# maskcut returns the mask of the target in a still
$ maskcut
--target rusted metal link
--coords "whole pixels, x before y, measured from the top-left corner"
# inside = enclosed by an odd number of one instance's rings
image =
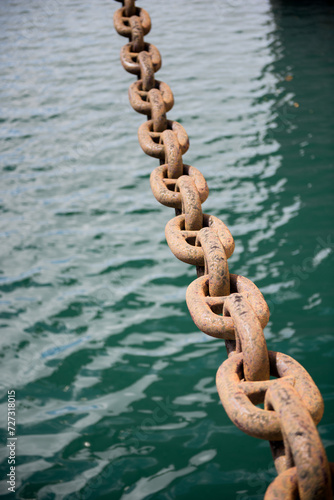
[[[165,148],[164,143],[160,143],[162,135],[164,133],[164,138],[169,137],[165,130],[163,133],[153,131],[153,120],[149,120],[140,125],[138,132],[138,137],[140,145],[145,153],[148,155],[165,160]],[[172,130],[176,136],[177,139],[180,146],[180,150],[182,155],[189,149],[189,139],[185,130],[181,124],[175,121],[167,120],[167,124],[168,130]]]
[[[117,32],[122,36],[127,37],[130,39],[132,34],[132,29],[130,25],[130,21],[131,17],[127,16],[125,11],[125,7],[118,9],[114,14],[114,26]],[[148,34],[151,28],[151,21],[150,17],[148,13],[145,9],[136,7],[133,15],[139,16],[142,29],[144,35]]]
[[[275,381],[271,380],[254,382],[244,381],[244,356],[241,352],[230,357],[222,364],[218,370],[216,379],[217,389],[221,400],[227,414],[234,424],[245,433],[257,438],[274,441],[282,441],[282,434],[279,418],[276,412],[260,409],[255,404],[263,403],[266,392]],[[269,351],[270,375],[278,378],[289,377],[293,379],[295,388],[311,415],[316,425],[322,418],[324,407],[320,392],[309,374],[296,360],[280,352]]]
[[[148,92],[143,90],[142,80],[138,80],[132,84],[129,89],[129,99],[130,103],[134,110],[138,112],[146,115],[151,119],[151,104],[148,96]],[[165,107],[165,112],[167,112],[173,107],[174,101],[173,95],[171,90],[169,86],[165,83],[157,80],[155,80],[154,88],[159,90],[162,95],[162,97]]]
[[[141,51],[138,55],[137,59],[140,67],[140,78],[142,82],[142,86],[144,91],[149,91],[154,88],[155,84],[155,72],[151,55],[146,51]]]
[[[179,139],[179,137],[171,130],[165,130],[161,135],[159,143],[164,146],[164,159],[160,161],[167,164],[167,174],[168,178],[177,179],[182,175],[183,167],[183,161],[182,157],[183,153]]]
[[[203,228],[198,234],[194,245],[203,247],[204,257],[204,266],[196,266],[198,278],[204,275],[208,275],[209,279],[208,284],[208,293],[210,297],[218,297],[230,295],[230,277],[227,259],[227,257],[224,246],[215,232],[210,228]],[[225,345],[229,355],[236,350],[236,340],[225,339]],[[219,306],[213,306],[212,311],[220,314],[220,310]]]
[[[150,178],[151,189],[157,201],[166,206],[174,208],[181,209],[182,205],[181,194],[175,191],[176,179],[168,179],[168,165],[164,164],[159,166],[152,171]],[[184,164],[181,175],[188,175],[193,179],[200,197],[201,204],[207,199],[209,192],[207,184],[204,177],[199,170],[192,166]]]
[[[223,245],[217,233],[211,228],[205,227],[199,231],[194,245],[199,246],[203,249],[204,257],[204,266],[197,266],[197,272],[198,276],[207,275],[209,276],[209,295],[213,297],[222,296],[226,296],[230,294],[230,279],[226,253]]]
[[[133,50],[131,42],[122,47],[120,55],[121,62],[125,70],[132,74],[140,75],[141,71],[141,66],[138,61],[138,56],[143,53],[141,52],[138,53]],[[144,43],[144,51],[148,53],[151,57],[152,64],[154,72],[156,72],[160,69],[161,65],[161,58],[160,53],[156,47],[152,44],[148,43]]]
[[[302,500],[305,498],[300,497],[298,493],[298,483],[297,468],[293,467],[278,475],[274,480],[269,486],[267,490],[265,495],[264,500],[295,500],[299,498]],[[334,463],[329,464],[331,474],[332,494],[329,498],[334,498]],[[316,494],[312,499],[317,499],[322,500],[323,498],[327,498]]]
[[[144,34],[140,18],[139,16],[134,15],[129,18],[129,21],[131,29],[131,42],[132,50],[135,52],[139,52],[144,50]]]
[[[148,93],[148,98],[151,105],[151,118],[153,122],[153,132],[160,132],[164,131],[167,127],[167,123],[165,105],[163,99],[162,93],[156,88],[152,88]]]
[[[185,216],[182,214],[170,220],[167,224],[165,230],[166,239],[169,247],[175,256],[180,260],[188,264],[199,266],[204,266],[204,256],[203,249],[195,244],[198,233],[197,231],[189,231],[185,230]],[[226,225],[220,219],[208,214],[203,214],[203,227],[209,227],[214,229],[217,233],[226,251],[227,259],[231,256],[234,250],[234,241],[232,236]]]
[[[285,453],[286,470],[295,465],[297,470],[298,486],[299,498],[306,500],[312,500],[315,498],[321,498],[327,500],[332,499],[331,476],[326,454],[318,432],[310,414],[303,401],[296,390],[292,385],[285,381],[277,380],[273,381],[266,393],[264,404],[265,409],[276,413],[282,431]]]
[[[285,471],[287,467],[286,464],[286,457],[285,452],[284,445],[283,441],[277,441],[279,440],[275,441],[269,441],[270,446],[272,455],[274,462],[275,467],[278,474]],[[294,379],[290,379],[292,380],[289,380],[290,384],[294,385]]]
[[[227,297],[211,297],[209,294],[209,276],[203,276],[193,281],[188,287],[186,295],[187,306],[194,322],[199,329],[210,336],[227,340],[235,340],[235,336],[234,323],[232,318],[228,316],[222,316],[223,311],[223,307]],[[239,275],[234,274],[230,274],[230,288],[231,294],[235,293],[239,293],[243,294],[251,305],[260,322],[262,329],[266,326],[269,320],[269,309],[267,304],[264,299],[262,294],[255,284],[248,279]],[[229,258],[228,247],[223,243],[228,258]],[[167,235],[167,226],[166,228],[166,237]]]
[[[199,231],[203,226],[203,215],[201,205],[200,197],[198,192],[194,181],[191,177],[187,176],[182,176],[178,178],[176,185],[175,190],[180,192],[181,196],[182,204],[182,212],[185,217],[185,231]]]
[[[124,11],[127,18],[135,14],[136,11],[135,0],[123,0]]]
[[[229,316],[233,319],[236,339],[236,353],[243,352],[243,363],[244,377],[246,381],[250,381],[269,380],[269,357],[266,342],[261,324],[254,310],[246,298],[243,294],[236,293],[229,296],[224,303],[223,310],[223,316]]]

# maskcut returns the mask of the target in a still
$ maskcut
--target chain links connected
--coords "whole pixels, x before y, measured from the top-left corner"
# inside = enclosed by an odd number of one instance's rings
[[[186,296],[187,305],[196,326],[204,333],[225,340],[228,357],[218,370],[216,380],[219,396],[228,415],[235,425],[249,435],[269,441],[278,475],[266,492],[265,500],[299,498],[303,500],[332,499],[332,482],[334,464],[329,464],[316,426],[322,418],[324,407],[320,392],[307,371],[294,359],[280,352],[268,351],[263,331],[269,320],[269,309],[262,294],[253,282],[242,276],[229,273],[228,260],[234,250],[234,240],[226,225],[219,219],[202,211],[202,205],[209,193],[205,178],[195,167],[183,164],[182,156],[189,148],[189,137],[181,124],[166,118],[166,113],[173,107],[174,99],[170,86],[154,78],[161,65],[161,57],[157,47],[143,40],[151,27],[150,15],[143,9],[135,6],[135,0],[118,0],[124,5],[114,14],[114,26],[119,34],[130,39],[121,51],[121,61],[124,68],[139,78],[129,88],[129,100],[134,110],[147,116],[147,121],[140,126],[138,132],[139,143],[146,154],[160,159],[160,164],[151,174],[150,183],[155,198],[162,204],[175,209],[176,216],[167,223],[165,231],[167,242],[174,255],[183,262],[196,266],[198,278],[189,285]],[[264,409],[256,406],[264,402]]]

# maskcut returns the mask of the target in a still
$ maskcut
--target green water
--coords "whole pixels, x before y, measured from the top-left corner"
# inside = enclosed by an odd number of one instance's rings
[[[125,41],[113,31],[112,16],[119,3],[109,1],[49,0],[4,0],[0,3],[2,144],[0,305],[1,321],[1,492],[5,499],[7,490],[7,391],[15,389],[17,402],[16,492],[8,498],[31,499],[193,500],[202,498],[261,499],[275,473],[268,444],[245,435],[232,425],[221,406],[215,385],[216,370],[226,358],[224,343],[207,337],[194,327],[185,303],[186,286],[195,278],[195,269],[176,260],[165,243],[164,226],[174,213],[156,202],[149,188],[149,175],[158,162],[144,155],[137,142],[137,128],[144,119],[129,107],[126,90],[134,78],[123,70],[119,61],[119,50]],[[146,39],[159,47],[164,63],[157,77],[171,85],[176,102],[168,117],[181,122],[190,136],[190,148],[184,160],[204,173],[211,192],[203,210],[223,219],[235,237],[236,249],[228,264],[231,271],[254,280],[270,305],[271,319],[265,331],[269,348],[294,356],[311,374],[325,399],[325,413],[319,428],[329,459],[334,461],[333,225],[333,210],[334,52],[333,7],[327,2],[204,1],[137,1],[151,13],[153,27]]]

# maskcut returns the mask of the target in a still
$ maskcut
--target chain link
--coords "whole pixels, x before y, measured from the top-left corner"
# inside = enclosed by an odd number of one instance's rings
[[[163,164],[152,171],[150,178],[151,189],[157,201],[166,206],[181,210],[182,206],[182,201],[180,192],[175,191],[176,179],[168,177],[169,170],[168,169],[169,164]],[[189,165],[183,164],[181,175],[189,175],[194,180],[196,188],[199,194],[201,202],[202,203],[207,199],[209,192],[207,184],[205,179],[201,172],[194,167]]]
[[[247,434],[270,442],[278,476],[269,487],[265,496],[265,500],[296,498],[307,500],[332,498],[331,476],[334,472],[334,464],[329,464],[316,427],[322,418],[324,407],[320,392],[309,374],[297,361],[283,353],[268,351],[263,330],[269,321],[269,308],[262,294],[253,282],[242,276],[229,273],[227,260],[234,252],[234,240],[229,230],[220,219],[202,212],[202,203],[207,199],[209,192],[204,176],[194,167],[183,164],[182,157],[189,148],[188,135],[181,124],[167,119],[166,114],[174,105],[173,94],[168,85],[155,79],[155,73],[161,68],[161,55],[155,46],[144,41],[144,36],[150,31],[151,23],[148,13],[143,9],[135,6],[134,0],[119,0],[123,6],[114,13],[114,25],[119,34],[130,39],[121,51],[121,61],[124,68],[139,78],[129,89],[130,103],[137,112],[147,115],[148,120],[139,127],[138,136],[140,146],[147,155],[160,159],[160,165],[151,173],[150,184],[155,197],[162,205],[175,208],[176,216],[167,223],[165,231],[167,243],[175,256],[183,262],[196,266],[198,277],[187,287],[186,300],[191,317],[198,328],[208,335],[225,340],[228,356],[218,370],[216,379],[219,396],[226,411],[233,423]],[[264,409],[257,406],[264,403]]]
[[[204,228],[199,231],[194,245],[199,246],[203,249],[204,257],[204,266],[197,266],[197,276],[209,275],[209,289],[208,287],[209,296],[226,296],[230,295],[230,278],[227,260],[227,257],[224,245],[216,232],[211,229],[213,228]]]
[[[317,498],[328,500],[332,498],[331,491],[331,472],[325,451],[319,435],[311,416],[295,388],[287,381],[278,380],[272,383],[265,396],[265,409],[273,411],[277,414],[283,437],[281,457],[285,457],[283,462],[281,459],[280,469],[288,470],[295,466],[298,480],[297,487],[300,498],[310,500]],[[267,498],[274,497],[268,493]]]
[[[114,25],[117,32],[122,36],[132,39],[132,28],[130,24],[130,18],[127,14],[126,6],[117,10],[114,15]],[[146,10],[139,8],[134,11],[140,19],[141,26],[143,31],[143,35],[148,34],[151,28],[151,22],[150,17]],[[133,5],[129,6],[132,10],[134,7],[134,1]],[[135,17],[135,15],[131,15],[131,17]]]

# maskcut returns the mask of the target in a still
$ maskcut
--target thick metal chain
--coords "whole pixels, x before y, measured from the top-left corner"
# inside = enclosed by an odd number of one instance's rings
[[[216,217],[202,212],[202,205],[209,193],[205,178],[195,167],[183,164],[182,156],[189,148],[189,137],[180,123],[167,119],[166,114],[174,105],[173,93],[167,84],[155,79],[155,73],[161,68],[161,57],[157,47],[144,41],[144,37],[151,29],[150,15],[143,9],[135,6],[135,0],[118,0],[123,6],[114,13],[114,26],[119,34],[130,39],[121,51],[121,61],[124,68],[137,76],[137,81],[129,87],[129,100],[134,110],[147,116],[147,121],[140,126],[138,132],[139,143],[146,154],[160,159],[160,164],[151,174],[150,183],[155,198],[162,204],[175,209],[176,216],[167,223],[165,231],[167,242],[174,255],[183,262],[196,266],[198,278],[189,285],[186,296],[187,305],[194,322],[201,331],[211,336],[225,340],[228,358],[218,369],[216,381],[219,395],[226,412],[234,424],[249,435],[262,439],[269,440],[278,475],[266,492],[265,500],[299,498],[304,500],[331,499],[334,464],[329,464],[316,426],[322,418],[324,407],[320,392],[309,374],[298,362],[283,353],[268,351],[263,331],[269,320],[269,309],[260,290],[248,278],[229,273],[228,260],[234,250],[234,240],[226,225]],[[264,409],[257,407],[264,402]]]

